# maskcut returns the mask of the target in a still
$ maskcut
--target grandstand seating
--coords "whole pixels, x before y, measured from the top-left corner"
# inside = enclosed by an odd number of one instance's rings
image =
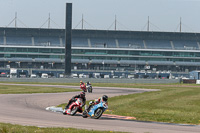
[[[0,36],[0,45],[4,44],[4,41],[3,36]]]
[[[171,41],[165,40],[145,40],[146,44],[146,47],[150,49],[153,49],[151,48],[156,49],[156,48],[159,49],[172,49],[170,42]]]
[[[72,46],[75,47],[100,47],[113,48],[117,48],[119,44],[119,48],[127,48],[142,49],[146,48],[144,46],[144,42],[142,41],[145,41],[146,47],[148,49],[173,49],[169,41],[167,40],[148,40],[130,39],[120,38],[120,39],[115,39],[109,38],[111,39],[105,38],[85,38],[81,37],[77,38],[77,37],[72,39]],[[65,41],[63,38],[61,42],[59,37],[34,37],[34,44],[32,44],[32,37],[20,36],[22,37],[14,36],[6,36],[6,44],[9,45],[27,45],[46,46],[64,46]],[[199,47],[196,41],[191,41],[177,40],[173,40],[175,41],[171,41],[173,44],[174,49],[187,50],[192,50],[199,49]],[[4,39],[2,35],[0,38],[0,45],[3,45],[4,43]],[[118,44],[117,45],[116,41],[117,40]],[[88,44],[91,43],[91,45]]]
[[[118,38],[119,47],[122,48],[138,48],[136,49],[144,48],[143,40],[136,39],[132,39],[120,38],[119,40]]]
[[[191,50],[198,49],[198,46],[196,41],[191,41],[187,40],[189,41],[181,40],[174,40],[173,42],[175,50],[176,49],[180,49]]]
[[[100,38],[90,38],[91,46],[94,47],[104,47],[104,43],[106,43],[106,41]]]
[[[96,32],[92,31],[81,31],[75,30],[77,31],[73,31],[72,38],[72,47],[91,47],[122,48],[145,49],[143,48],[152,49],[177,49],[192,50],[200,48],[200,44],[198,45],[199,40],[196,41],[192,33],[188,38],[188,34],[181,34],[181,39],[179,33],[173,34],[165,33],[153,33],[143,32],[145,33],[139,32],[122,32],[120,33],[116,32],[100,31]],[[29,46],[33,45],[38,46],[65,46],[65,30],[55,30],[55,33],[53,30],[41,29],[6,29],[6,45],[25,45]],[[3,45],[4,43],[4,30],[3,28],[1,33],[0,31],[0,44]]]
[[[116,48],[116,44],[115,39],[109,38],[90,38],[91,42],[91,46],[94,47],[103,47],[112,48]]]
[[[16,36],[6,36],[6,44],[9,45],[19,45],[17,46],[22,45],[32,45],[31,37],[21,36],[20,37]]]
[[[89,47],[87,38],[83,38],[79,37],[81,38],[75,37],[77,38],[73,38],[72,41],[72,47]],[[64,40],[64,42],[65,42],[65,41]]]
[[[91,31],[73,30],[72,39],[72,47],[95,47],[118,48],[122,48],[145,49],[143,48],[152,49],[171,49],[190,50],[199,49],[200,46],[197,34],[193,35],[194,34],[172,33],[166,33],[162,32],[160,33],[138,32],[134,32],[102,31]],[[2,28],[0,34],[0,45],[4,45],[4,37],[6,34],[6,45],[16,45],[18,46],[22,45],[31,46],[33,45],[38,46],[65,46],[65,30],[61,29],[51,30],[53,29],[18,29]]]
[[[60,46],[60,41],[58,37],[34,37],[34,45],[49,46]]]

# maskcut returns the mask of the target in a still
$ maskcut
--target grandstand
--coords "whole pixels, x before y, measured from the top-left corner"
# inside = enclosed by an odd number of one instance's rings
[[[72,32],[72,68],[76,70],[86,70],[95,71],[99,70],[108,71],[115,71],[120,70],[133,72],[137,70],[143,71],[161,71],[186,72],[200,69],[200,33],[191,33],[169,32],[154,32],[128,31],[94,30],[74,30]],[[65,37],[65,29],[48,29],[26,28],[10,28],[0,27],[0,67],[2,71],[9,67],[13,68],[37,70],[41,68],[60,72],[64,71]]]

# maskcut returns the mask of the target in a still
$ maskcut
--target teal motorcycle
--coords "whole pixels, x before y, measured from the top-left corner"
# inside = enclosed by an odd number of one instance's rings
[[[84,118],[90,117],[95,119],[99,119],[102,115],[104,111],[105,112],[108,108],[108,107],[107,103],[101,101],[100,103],[92,106],[88,112],[87,110],[87,106],[85,106],[85,111],[83,111],[82,116]]]

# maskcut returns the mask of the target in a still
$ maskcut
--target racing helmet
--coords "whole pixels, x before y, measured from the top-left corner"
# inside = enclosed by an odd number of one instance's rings
[[[80,95],[81,98],[85,98],[85,92],[81,92]]]
[[[103,95],[102,98],[103,101],[107,102],[108,98],[108,96],[107,95]]]
[[[82,84],[83,82],[81,79],[80,83]]]

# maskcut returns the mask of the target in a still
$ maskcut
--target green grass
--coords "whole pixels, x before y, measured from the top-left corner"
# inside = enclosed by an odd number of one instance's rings
[[[45,128],[30,126],[26,126],[14,125],[10,124],[0,123],[0,133],[111,133],[111,132],[115,133],[119,133],[121,132],[106,131],[102,131],[86,130],[82,129],[66,128]]]
[[[17,94],[32,93],[52,93],[65,92],[80,91],[80,90],[73,89],[67,88],[62,88],[50,87],[46,87],[30,86],[26,86],[10,85],[0,85],[0,94]]]
[[[195,124],[199,124],[200,122],[200,87],[182,87],[156,86],[136,85],[133,87],[140,88],[159,89],[162,91],[152,92],[147,92],[139,94],[134,94],[109,98],[109,110],[112,110],[105,113],[119,115],[136,117],[137,120],[146,121],[152,121],[163,122],[174,123]]]

